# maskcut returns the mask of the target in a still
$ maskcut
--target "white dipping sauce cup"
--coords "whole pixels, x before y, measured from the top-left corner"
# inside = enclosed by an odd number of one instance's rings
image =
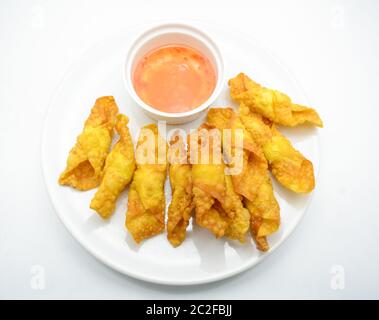
[[[125,85],[128,92],[136,103],[147,115],[156,120],[163,120],[170,124],[181,124],[197,119],[216,99],[222,90],[224,78],[224,71],[223,60],[219,48],[207,34],[189,25],[173,23],[156,26],[140,34],[134,41],[128,51],[123,70],[123,76]],[[139,61],[150,51],[165,45],[181,45],[193,48],[209,59],[214,68],[216,76],[216,85],[210,97],[202,104],[189,111],[178,113],[171,113],[158,110],[144,102],[138,95],[135,90],[133,83],[133,75]]]

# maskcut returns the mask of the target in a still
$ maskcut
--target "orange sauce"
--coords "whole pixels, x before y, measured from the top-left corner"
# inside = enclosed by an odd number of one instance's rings
[[[137,64],[133,77],[133,81],[134,87],[139,97],[147,104],[154,108],[164,112],[177,113],[189,111],[204,103],[211,95],[216,85],[216,74],[214,68],[209,59],[196,50],[192,48],[179,45],[169,45],[160,47],[146,54]]]

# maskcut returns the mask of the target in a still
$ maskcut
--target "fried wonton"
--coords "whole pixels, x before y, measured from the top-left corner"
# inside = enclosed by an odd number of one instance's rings
[[[255,176],[259,177],[260,182],[257,188],[255,198],[251,200],[252,199],[245,198],[244,202],[250,213],[250,224],[252,236],[256,243],[258,249],[262,251],[267,251],[269,248],[266,237],[272,234],[278,230],[280,223],[280,207],[274,195],[271,181],[266,163],[260,161],[255,158],[253,158],[248,164]]]
[[[110,148],[113,135],[113,129],[116,121],[116,117],[118,112],[118,108],[114,99],[112,96],[106,96],[97,99],[85,124],[82,132],[78,137],[75,145],[71,150],[68,157],[65,171],[59,176],[59,183],[62,185],[68,185],[79,190],[88,190],[96,187],[100,184],[104,163]]]
[[[135,163],[134,148],[130,133],[127,124],[129,120],[125,115],[120,114],[117,116],[116,129],[119,135],[119,139],[107,157],[105,164],[103,176],[100,186],[98,190],[91,201],[90,208],[96,210],[102,218],[107,218],[114,212],[116,201],[119,195],[131,181],[136,165]]]
[[[274,195],[271,180],[269,174],[267,161],[257,157],[252,152],[244,151],[244,168],[243,172],[235,182],[236,189],[244,195],[245,204],[250,213],[250,220],[252,236],[256,243],[259,250],[264,251],[268,250],[269,247],[265,237],[275,232],[276,232],[280,224],[280,209],[277,201]],[[265,247],[261,243],[266,243]]]
[[[227,218],[228,226],[225,231],[225,236],[231,239],[241,241],[239,242],[244,243],[246,239],[246,235],[249,229],[249,225],[250,217],[249,211],[243,206],[242,200],[240,196],[238,196],[234,189],[232,180],[230,175],[226,175],[225,177],[227,197],[231,199],[234,213],[234,216],[231,218]]]
[[[229,83],[232,98],[239,103],[243,103],[250,108],[251,111],[258,113],[277,124],[288,126],[292,127],[304,123],[309,123],[321,127],[323,126],[322,120],[314,109],[296,104],[292,103],[291,99],[287,95],[276,90],[269,89],[262,86],[255,82],[243,73],[239,73],[236,77],[229,80],[228,85]]]
[[[298,151],[292,146],[291,142],[280,133],[273,124],[269,124],[263,117],[250,111],[242,102],[240,108],[240,116],[245,128],[249,131],[262,146],[262,149],[267,160],[271,171],[277,180],[285,187],[297,193],[307,193],[313,190],[315,186],[314,172],[312,162],[307,159]]]
[[[240,197],[235,193],[230,176],[225,176],[225,165],[221,156],[221,139],[218,129],[214,130],[212,125],[204,124],[199,129],[196,136],[190,135],[190,153],[195,152],[193,146],[197,144],[197,153],[196,162],[192,162],[192,170],[193,190],[196,216],[196,223],[201,226],[208,229],[217,237],[225,236],[243,242],[249,227],[249,217],[248,213],[242,204]],[[206,153],[209,156],[205,158],[201,157]]]
[[[164,230],[165,224],[164,218],[165,214],[165,200],[164,187],[166,176],[167,167],[166,154],[166,144],[164,140],[158,132],[158,127],[154,124],[150,124],[142,128],[137,144],[136,155],[137,168],[134,174],[128,197],[128,208],[126,216],[126,227],[138,244],[143,240],[158,234]]]
[[[230,108],[213,108],[209,110],[207,117],[207,121],[223,132],[222,139],[223,152],[227,159],[235,191],[239,194],[252,200],[256,197],[257,189],[263,178],[256,174],[256,172],[248,165],[253,157],[258,161],[266,162],[261,146],[255,142],[252,136],[245,128],[238,115]]]
[[[224,165],[221,159],[220,153],[215,157],[213,157],[213,149],[221,150],[221,144],[220,137],[214,134],[219,132],[216,130],[211,131],[209,127],[203,125],[195,132],[189,135],[188,141],[190,158],[192,165],[192,172],[193,194],[194,198],[196,223],[200,226],[209,229],[217,238],[223,236],[228,225],[227,218],[229,214],[230,218],[235,213],[230,210],[226,212],[223,210],[217,210],[216,205],[222,208],[221,203],[226,197],[226,187],[224,169]],[[203,155],[204,161],[201,160]],[[208,155],[208,159],[204,158]]]
[[[170,140],[169,159],[169,175],[172,194],[172,199],[168,209],[167,237],[171,244],[175,247],[179,246],[184,240],[186,236],[186,229],[190,220],[194,206],[193,200],[192,185],[191,166],[187,160],[187,153],[183,139],[181,136],[174,134]]]
[[[241,143],[236,145],[235,137],[241,134],[243,139],[242,148],[242,169],[231,175],[235,191],[244,197],[245,203],[249,203],[249,207],[251,230],[253,238],[257,244],[258,249],[264,251],[269,249],[266,236],[274,232],[279,228],[280,220],[280,209],[274,195],[272,186],[268,171],[267,161],[263,155],[260,145],[256,143],[253,137],[245,127],[239,117],[229,108],[216,108],[209,110],[207,119],[210,123],[216,126],[220,129],[231,129],[231,137],[228,141],[224,135],[223,144],[224,152],[232,155],[228,157],[235,159],[228,165],[235,166],[237,161],[235,156],[238,148],[241,148]],[[267,228],[265,217],[270,217],[270,223],[271,229]]]

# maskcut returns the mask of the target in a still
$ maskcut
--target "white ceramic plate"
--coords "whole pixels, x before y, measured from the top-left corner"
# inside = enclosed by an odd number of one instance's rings
[[[58,185],[57,180],[60,173],[64,168],[68,152],[73,145],[96,98],[105,95],[114,95],[121,112],[126,114],[131,118],[129,126],[135,140],[138,128],[152,121],[135,106],[125,90],[122,78],[122,66],[129,43],[142,28],[131,28],[125,33],[105,39],[86,52],[67,73],[52,99],[45,123],[42,140],[42,166],[47,189],[53,204],[61,220],[76,240],[98,259],[115,270],[136,278],[151,282],[174,285],[186,285],[210,282],[232,276],[257,264],[278,247],[290,234],[298,224],[310,201],[310,195],[304,196],[296,195],[279,186],[274,180],[274,189],[281,208],[281,229],[269,239],[271,250],[264,254],[260,253],[252,242],[243,245],[224,239],[216,239],[206,230],[190,226],[186,241],[175,250],[166,239],[165,233],[147,240],[139,246],[134,243],[124,226],[127,201],[127,190],[119,197],[116,211],[109,221],[104,221],[88,207],[95,190],[81,192]],[[307,104],[306,99],[288,71],[266,50],[256,42],[243,36],[240,32],[220,29],[201,23],[196,23],[197,28],[203,28],[219,45],[225,59],[225,75],[227,79],[242,71],[261,83],[286,92],[297,102]],[[282,130],[302,153],[313,162],[317,176],[319,160],[319,142],[316,129],[302,127]],[[224,89],[214,106],[234,105],[230,99],[226,82]],[[204,119],[180,126],[187,129],[197,127]],[[166,186],[167,205],[170,201],[170,190],[168,180]]]

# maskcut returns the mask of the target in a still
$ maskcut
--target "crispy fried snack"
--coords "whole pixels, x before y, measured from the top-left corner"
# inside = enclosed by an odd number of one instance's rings
[[[202,125],[197,132],[189,135],[188,142],[192,166],[192,171],[193,193],[194,198],[196,223],[200,226],[208,229],[218,238],[223,236],[228,226],[227,216],[232,218],[234,214],[231,210],[225,211],[220,204],[226,200],[226,185],[224,171],[224,165],[221,159],[213,159],[213,148],[220,148],[220,141],[214,134],[207,125]],[[209,152],[209,164],[201,159],[203,154]]]
[[[314,171],[312,162],[305,158],[300,152],[293,148],[293,147],[289,140],[282,135],[274,126],[272,129],[273,136],[271,140],[264,145],[263,149],[266,156],[269,161],[271,171],[278,181],[284,186],[297,193],[309,193],[314,189],[315,185]]]
[[[241,121],[234,111],[230,108],[213,108],[209,110],[207,117],[208,122],[220,130],[229,129],[230,131],[230,136],[228,140],[223,134],[223,151],[227,158],[229,166],[235,169],[235,173],[232,173],[232,179],[235,191],[239,194],[251,199],[255,198],[257,187],[259,184],[258,177],[250,170],[250,166],[248,166],[250,155],[251,154],[262,161],[266,161],[265,159],[260,145],[256,144],[250,133],[246,130]],[[239,165],[234,160],[238,151],[240,151],[241,160]],[[236,145],[238,136],[241,136],[242,145]]]
[[[116,130],[119,135],[119,139],[108,156],[105,165],[103,172],[103,178],[99,188],[92,200],[89,208],[96,210],[101,217],[105,219],[109,217],[114,212],[116,201],[119,195],[131,181],[135,168],[134,148],[130,133],[127,124],[129,120],[125,115],[121,114],[117,115]]]
[[[184,240],[186,236],[186,229],[189,223],[194,207],[192,189],[191,165],[187,162],[187,154],[183,140],[180,136],[174,134],[171,138],[170,142],[169,157],[170,161],[169,172],[170,183],[172,192],[172,199],[168,209],[167,237],[171,244],[175,247],[179,246]],[[172,150],[172,158],[170,156]]]
[[[227,129],[231,130],[231,147],[236,147],[234,143],[239,136],[243,143],[243,149],[248,150],[253,153],[258,157],[262,159],[264,158],[260,145],[255,141],[253,136],[246,130],[244,125],[237,114],[233,110],[232,108],[211,108],[208,112],[207,116],[207,120],[209,124],[220,130]],[[225,148],[225,142],[223,146]]]
[[[132,235],[135,241],[139,243],[143,240],[158,234],[164,230],[165,224],[164,220],[165,202],[164,186],[166,177],[166,144],[162,137],[159,135],[157,126],[154,124],[145,126],[142,130],[137,143],[136,156],[137,166],[130,189],[128,197],[128,210],[126,216],[126,227]]]
[[[292,127],[304,123],[310,123],[320,127],[323,126],[322,120],[314,109],[292,103],[291,99],[288,96],[281,92],[263,87],[241,72],[234,78],[230,79],[228,83],[230,87],[232,99],[240,103],[242,102],[246,105],[253,111],[262,115],[275,123]]]
[[[249,226],[249,214],[242,204],[240,197],[235,193],[230,176],[225,176],[225,165],[221,157],[221,141],[218,130],[213,130],[212,126],[205,124],[199,128],[198,135],[195,139],[190,139],[189,145],[193,153],[193,145],[198,144],[198,154],[197,163],[193,163],[192,168],[193,190],[196,213],[196,223],[201,226],[207,228],[217,237],[224,236],[244,242]],[[204,162],[201,155],[209,151],[209,162]],[[219,159],[215,152],[215,149],[220,150]],[[205,137],[208,133],[208,139]]]
[[[106,96],[97,99],[85,124],[82,133],[78,136],[76,144],[71,150],[68,157],[65,171],[59,176],[59,183],[62,185],[68,185],[79,190],[88,190],[98,186],[100,184],[102,171],[107,154],[108,154],[113,135],[113,130],[116,120],[116,116],[118,112],[118,108],[114,99],[112,96]]]
[[[249,229],[249,225],[250,217],[249,211],[243,206],[241,198],[237,194],[234,189],[232,180],[230,175],[226,175],[225,178],[226,186],[226,190],[227,196],[231,199],[233,207],[234,214],[234,218],[227,218],[228,223],[228,227],[225,231],[225,236],[231,239],[240,241],[243,244],[246,240],[246,234]]]
[[[265,156],[268,161],[269,167],[272,173],[281,184],[287,188],[297,193],[307,193],[313,190],[315,186],[314,172],[312,163],[293,147],[289,140],[282,135],[273,125],[268,123],[262,116],[251,112],[242,102],[240,108],[240,117],[248,132],[250,132],[255,139],[262,147]]]
[[[253,174],[259,178],[260,182],[257,188],[256,195],[254,199],[245,198],[244,203],[250,213],[250,227],[253,238],[256,243],[258,249],[262,251],[267,251],[269,248],[266,237],[277,231],[280,224],[280,207],[274,195],[271,181],[268,172],[267,163],[260,161],[254,158],[249,163],[250,170],[255,173]]]
[[[262,251],[266,251],[270,248],[265,237],[277,231],[280,224],[280,208],[274,195],[271,180],[269,174],[267,161],[260,158],[248,151],[244,151],[244,169],[242,174],[235,180],[236,190],[239,190],[240,194],[244,195],[244,199],[245,205],[249,211],[250,215],[250,225],[252,236],[256,243],[258,249]]]
[[[279,228],[280,220],[280,209],[274,195],[272,186],[268,171],[267,161],[263,155],[260,145],[256,143],[254,138],[244,126],[242,122],[232,109],[228,108],[217,108],[209,110],[207,120],[221,130],[230,128],[232,137],[231,142],[231,146],[227,146],[227,140],[223,139],[224,152],[235,154],[238,147],[233,141],[233,137],[238,134],[243,134],[243,154],[242,170],[237,174],[232,175],[233,186],[236,192],[244,197],[244,201],[250,213],[250,220],[251,232],[259,250],[266,251],[269,247],[265,236],[272,234]]]
[[[226,156],[230,168],[233,168],[233,173],[231,170],[231,175],[235,191],[239,194],[250,199],[254,199],[256,195],[258,187],[262,180],[262,178],[254,172],[248,164],[252,159],[253,157],[262,162],[266,162],[261,146],[254,141],[253,137],[245,128],[239,117],[237,115],[231,108],[213,108],[209,110],[206,120],[220,130],[229,129],[231,134],[227,140],[224,132],[223,139],[223,151]],[[235,159],[240,159],[239,163]],[[238,138],[240,139],[238,146]]]

